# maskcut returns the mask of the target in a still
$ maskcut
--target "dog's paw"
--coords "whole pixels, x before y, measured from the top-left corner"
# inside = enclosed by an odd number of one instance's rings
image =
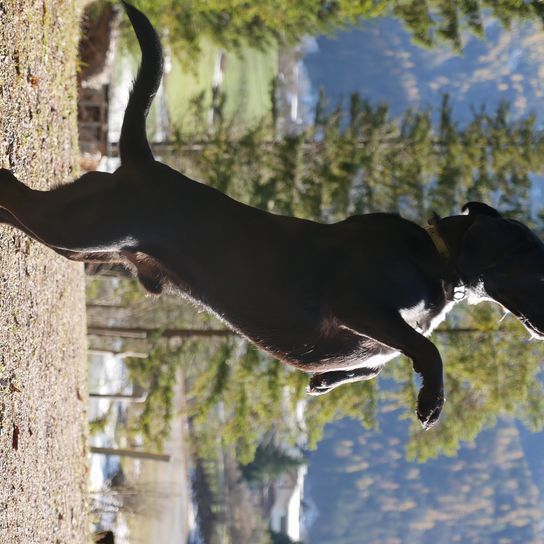
[[[309,384],[306,389],[306,392],[310,395],[315,396],[319,396],[328,393],[332,388],[323,374],[316,374],[310,379]]]
[[[436,424],[439,418],[446,399],[445,400],[443,389],[441,388],[437,390],[430,390],[423,387],[420,391],[418,396],[417,409],[416,415],[421,423],[424,430],[428,430]]]

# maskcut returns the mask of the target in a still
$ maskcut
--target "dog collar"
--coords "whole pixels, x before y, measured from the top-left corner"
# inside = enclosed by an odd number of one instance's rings
[[[451,296],[454,301],[458,302],[464,299],[466,295],[466,288],[460,277],[452,264],[451,255],[450,251],[444,239],[440,233],[438,226],[438,222],[440,218],[435,212],[432,217],[428,220],[428,224],[424,227],[435,247],[439,255],[448,269],[453,270],[452,287],[452,291]]]
[[[428,221],[427,225],[424,227],[427,233],[431,239],[440,257],[444,260],[446,264],[450,265],[450,259],[451,255],[446,243],[439,231],[437,224],[440,218],[435,212],[432,217]]]

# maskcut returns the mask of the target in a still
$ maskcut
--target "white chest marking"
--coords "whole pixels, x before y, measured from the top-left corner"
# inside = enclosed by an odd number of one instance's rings
[[[439,314],[431,318],[429,309],[425,308],[425,303],[422,301],[412,307],[400,309],[399,312],[402,318],[413,328],[417,331],[423,334],[428,335],[441,323],[443,322],[447,314],[452,308],[456,301],[449,302],[442,310]]]

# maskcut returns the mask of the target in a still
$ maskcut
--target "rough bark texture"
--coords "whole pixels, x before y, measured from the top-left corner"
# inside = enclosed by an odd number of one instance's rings
[[[20,543],[71,543],[89,542],[89,528],[86,502],[87,488],[87,451],[84,288],[82,266],[69,262],[9,227],[0,226],[0,540],[3,544]],[[36,188],[45,189],[73,178],[77,162],[76,87],[76,60],[80,7],[75,0],[0,0],[0,167],[11,168],[22,181]]]

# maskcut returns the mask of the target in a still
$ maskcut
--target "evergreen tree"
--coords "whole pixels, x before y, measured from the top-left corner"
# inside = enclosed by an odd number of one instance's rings
[[[289,470],[295,469],[305,463],[304,458],[288,454],[284,449],[276,445],[271,441],[257,445],[254,458],[249,464],[243,465],[241,469],[243,477],[250,482],[259,482],[264,483],[273,481]]]
[[[439,43],[447,43],[457,50],[462,50],[462,33],[467,31],[479,37],[484,37],[484,12],[489,13],[502,24],[505,28],[509,28],[515,21],[534,20],[541,22],[544,20],[544,5],[538,0],[521,1],[513,0],[504,0],[499,2],[491,0],[392,0],[388,3],[392,14],[402,20],[406,28],[412,35],[414,42],[424,47],[431,47]]]
[[[197,1],[190,3],[183,3],[176,0],[135,0],[135,4],[153,19],[157,25],[169,29],[169,41],[177,46],[179,51],[194,51],[198,49],[199,41],[203,36],[223,47],[235,49],[245,44],[261,49],[288,43],[295,43],[304,36],[328,33],[358,22],[362,18],[371,18],[383,13],[386,7],[386,2],[382,0],[359,0],[352,2],[321,0],[255,0],[251,2],[240,2],[236,0]]]
[[[434,211],[443,214],[457,212],[468,199],[482,199],[512,214],[529,209],[529,174],[543,170],[543,138],[536,129],[534,115],[518,121],[511,120],[507,103],[501,104],[495,113],[477,112],[467,126],[459,126],[453,121],[449,99],[445,97],[438,113],[439,125],[433,125],[431,110],[420,112],[408,110],[398,121],[389,117],[387,106],[373,106],[354,94],[347,110],[339,106],[330,112],[323,97],[316,106],[316,122],[299,133],[275,139],[270,123],[264,122],[240,136],[233,135],[224,125],[206,137],[200,153],[182,157],[185,164],[201,179],[236,198],[269,211],[325,221],[341,220],[349,214],[380,210],[400,212],[414,220],[423,221]],[[181,134],[179,153],[183,153],[184,138]]]
[[[133,0],[137,7],[145,11],[158,26],[168,29],[168,38],[171,44],[189,60],[198,51],[200,40],[206,38],[227,49],[234,49],[247,45],[261,49],[299,41],[303,36],[328,34],[379,16],[391,15],[400,19],[417,44],[428,48],[444,42],[457,50],[462,50],[462,34],[467,31],[479,37],[484,37],[484,13],[488,13],[508,29],[516,21],[535,20],[541,22],[544,18],[544,4],[539,0],[502,0],[498,2],[494,0],[359,0],[352,2],[336,0],[259,0],[241,3],[235,0],[198,1],[186,3],[175,0]]]

